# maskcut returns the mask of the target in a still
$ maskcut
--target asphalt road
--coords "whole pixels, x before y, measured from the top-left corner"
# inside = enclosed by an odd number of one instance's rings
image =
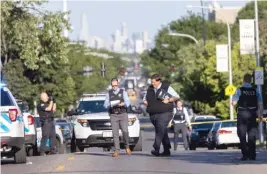
[[[119,157],[120,158],[111,158],[112,152],[105,152],[100,148],[91,148],[86,150],[86,152],[78,153],[71,153],[59,155],[28,157],[26,164],[14,164],[12,159],[4,160],[1,161],[1,174],[19,174],[38,173],[42,174],[51,173],[67,173],[71,174],[98,173],[130,173],[134,174],[143,173],[145,174],[150,173],[157,173],[168,174],[172,173],[183,174],[204,174],[208,173],[217,174],[234,174],[238,173],[247,174],[267,174],[267,151],[262,151],[258,152],[256,161],[247,161],[243,162],[239,161],[240,155],[240,151],[234,149],[209,151],[205,148],[198,149],[195,151],[184,151],[181,143],[177,152],[172,152],[171,157],[153,157],[150,153],[154,137],[154,133],[153,128],[150,128],[148,119],[141,119],[145,126],[143,137],[143,152],[135,152],[130,156],[126,155],[123,149]],[[171,138],[174,135],[170,134]]]

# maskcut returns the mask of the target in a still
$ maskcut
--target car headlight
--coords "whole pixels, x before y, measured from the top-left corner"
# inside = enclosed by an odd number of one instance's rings
[[[136,118],[128,118],[128,125],[131,126],[133,125],[136,120]]]
[[[82,125],[80,126],[87,127],[88,125],[88,120],[84,119],[79,119],[76,121]]]

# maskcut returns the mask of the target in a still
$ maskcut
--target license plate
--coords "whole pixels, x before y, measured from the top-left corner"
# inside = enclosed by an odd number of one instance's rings
[[[105,131],[107,132],[103,132],[102,136],[103,134],[103,137],[113,137],[113,135],[111,131]]]

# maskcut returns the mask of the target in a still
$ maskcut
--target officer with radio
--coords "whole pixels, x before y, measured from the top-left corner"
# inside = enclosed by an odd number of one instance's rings
[[[127,108],[129,107],[130,103],[127,93],[122,89],[119,89],[118,84],[118,80],[115,78],[111,80],[112,89],[107,93],[106,98],[104,104],[105,107],[109,109],[109,111],[111,123],[115,150],[112,156],[113,157],[118,157],[119,155],[120,148],[119,129],[121,128],[125,145],[127,155],[131,155],[131,151],[129,147],[129,142],[128,123],[128,119]]]
[[[255,160],[256,158],[256,145],[257,123],[257,110],[258,112],[259,117],[260,121],[262,119],[263,107],[262,98],[258,90],[251,86],[252,76],[249,74],[245,74],[244,79],[244,85],[237,90],[233,97],[232,103],[233,105],[237,105],[237,131],[240,141],[240,145],[242,154],[242,158],[240,160],[244,161],[245,160]],[[248,142],[246,136],[248,133]]]
[[[179,133],[181,130],[182,134],[184,145],[185,150],[188,150],[188,143],[187,132],[188,128],[187,127],[188,125],[191,130],[191,124],[189,116],[186,108],[182,106],[184,105],[183,104],[181,100],[178,100],[177,103],[177,107],[174,108],[174,115],[173,119],[174,131],[174,149],[176,152],[178,144],[178,139]]]
[[[42,92],[40,96],[40,102],[37,107],[37,108],[40,118],[42,132],[42,136],[40,148],[40,154],[41,156],[45,155],[46,147],[46,143],[49,138],[50,141],[50,154],[56,154],[56,147],[55,145],[56,141],[56,137],[54,119],[54,113],[56,110],[56,104],[55,99],[51,92]]]
[[[148,87],[147,92],[147,93],[144,97],[144,104],[147,105],[147,112],[149,113],[151,122],[155,128],[155,135],[156,133],[154,144],[153,143],[154,150],[151,151],[151,154],[155,156],[170,156],[170,150],[171,146],[170,141],[168,135],[168,131],[167,127],[169,122],[171,121],[173,114],[173,102],[177,101],[179,98],[179,96],[175,91],[170,85],[166,83],[161,81],[161,79],[160,75],[156,74],[154,74],[151,78],[152,85]],[[160,146],[162,142],[164,150],[163,153],[160,153]]]

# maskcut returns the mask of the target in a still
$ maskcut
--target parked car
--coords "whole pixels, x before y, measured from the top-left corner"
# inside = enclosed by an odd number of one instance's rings
[[[60,126],[56,125],[55,124],[56,140],[56,151],[58,154],[62,154],[65,153],[66,148],[65,145],[63,135],[61,129],[60,131]],[[38,155],[40,151],[40,149],[42,134],[41,124],[39,115],[35,115],[34,119],[35,119],[37,130],[37,143]],[[47,152],[49,151],[49,147],[50,143],[49,138],[46,143],[47,148]]]
[[[4,84],[0,84],[1,90],[1,99],[0,108],[1,112],[0,121],[0,125],[1,151],[1,157],[4,157],[9,158],[14,157],[15,163],[26,163],[26,158],[25,137],[25,126],[23,120],[23,116],[21,111],[13,95],[9,90]]]
[[[240,141],[239,140],[237,133],[237,124],[236,120],[232,121],[231,120],[227,121],[215,122],[212,127],[208,135],[208,148],[211,150],[216,148],[217,149],[227,149],[227,147],[234,146],[239,146]]]
[[[56,126],[57,124],[60,128],[60,131],[61,129],[63,135],[64,141],[67,145],[70,145],[73,132],[73,127],[72,123],[68,122],[67,120],[61,119],[57,119],[56,121],[55,119]]]
[[[34,119],[33,114],[30,113],[28,103],[25,101],[17,99],[18,100],[16,100],[21,111],[23,116],[23,119],[25,127],[25,143],[26,151],[28,156],[32,156],[37,154],[37,144],[36,125]]]
[[[218,118],[214,118],[210,119],[198,119],[196,122],[192,123],[192,128],[189,139],[189,146],[190,150],[196,150],[197,147],[208,147],[208,135],[212,127],[214,122],[221,120]]]
[[[77,116],[74,122],[74,128],[73,135],[71,143],[71,152],[80,151],[84,151],[85,148],[92,147],[96,147],[103,148],[104,151],[110,151],[113,146],[113,138],[110,117],[107,109],[104,107],[105,95],[99,95],[84,95],[79,101],[77,109],[68,112],[68,116],[75,115]],[[128,119],[129,141],[131,150],[136,151],[142,151],[142,134],[139,120],[136,114],[132,113],[128,113]],[[122,133],[120,129],[120,139],[122,140]],[[123,145],[123,141],[121,140],[121,145]]]

